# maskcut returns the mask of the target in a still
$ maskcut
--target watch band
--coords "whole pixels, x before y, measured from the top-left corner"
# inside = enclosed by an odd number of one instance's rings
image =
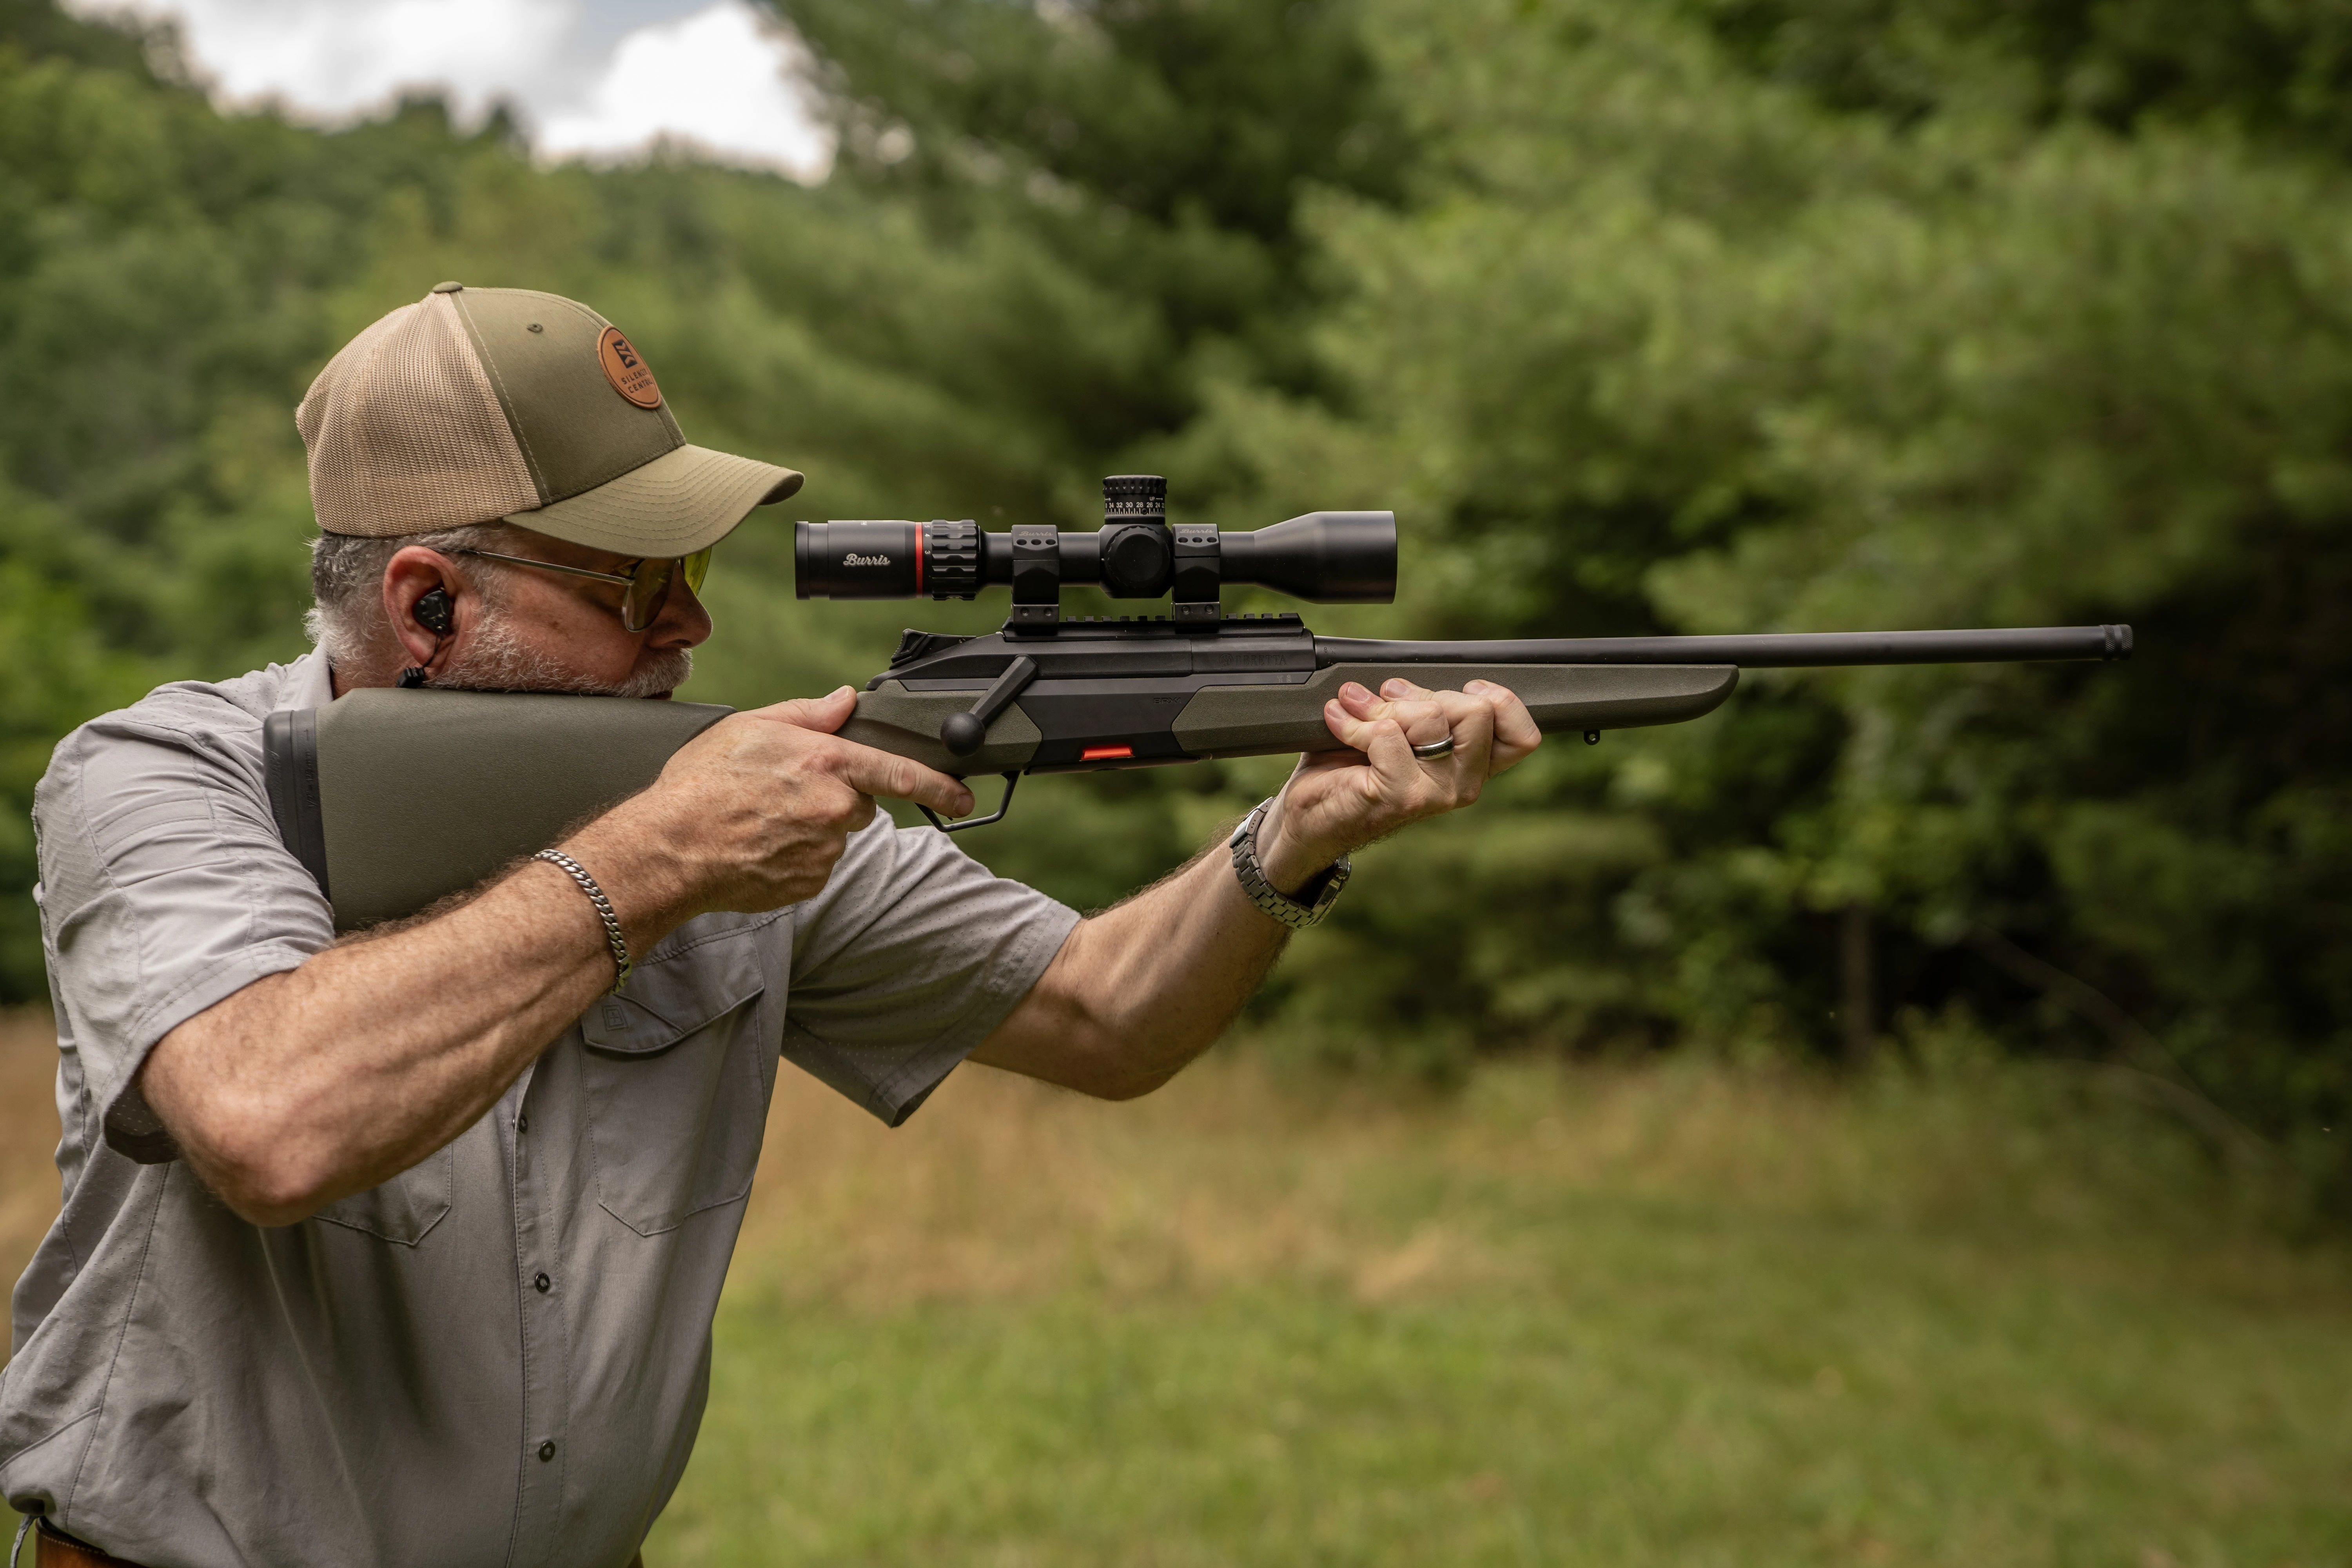
[[[1351,861],[1344,854],[1300,891],[1310,896],[1303,900],[1282,894],[1266,880],[1255,851],[1255,831],[1276,797],[1269,797],[1252,811],[1228,839],[1233,863],[1242,890],[1255,906],[1280,923],[1294,930],[1306,930],[1322,921],[1352,873]]]

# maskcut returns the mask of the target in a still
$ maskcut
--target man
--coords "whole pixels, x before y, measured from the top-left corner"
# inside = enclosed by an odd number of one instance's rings
[[[728,718],[679,752],[654,785],[446,910],[337,943],[322,894],[274,833],[260,763],[265,715],[394,683],[668,696],[712,626],[695,592],[708,552],[756,506],[793,493],[798,473],[687,445],[635,346],[592,310],[552,295],[445,284],[370,328],[326,366],[299,411],[319,521],[313,653],[234,680],[169,685],[61,742],[37,796],[44,929],[59,1037],[64,1210],[15,1293],[14,1359],[0,1384],[0,1490],[41,1523],[41,1561],[191,1568],[260,1564],[626,1564],[685,1468],[708,1386],[711,1318],[757,1158],[780,1053],[895,1124],[965,1058],[1112,1099],[1150,1090],[1219,1037],[1349,847],[1467,801],[1538,740],[1525,709],[1505,690],[1347,692],[1327,712],[1339,750],[1307,757],[1254,829],[1258,886],[1248,891],[1223,846],[1112,910],[1088,919],[984,871],[936,832],[895,830],[875,796],[970,811],[960,782],[834,736],[854,706],[849,689]],[[412,788],[434,789],[431,756],[415,759]]]

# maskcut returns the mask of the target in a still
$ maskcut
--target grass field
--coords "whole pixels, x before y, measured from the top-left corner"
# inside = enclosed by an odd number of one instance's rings
[[[2017,1071],[1943,1074],[1933,1091],[1895,1076],[1855,1092],[1726,1066],[1489,1069],[1457,1098],[1284,1078],[1244,1054],[1206,1063],[1146,1102],[1100,1107],[978,1070],[957,1075],[907,1128],[891,1133],[790,1074],[719,1329],[714,1397],[696,1461],[646,1552],[652,1568],[751,1563],[1588,1563],[2352,1564],[2352,1262],[2337,1244],[2288,1244],[2166,1123]],[[13,1268],[55,1199],[38,1105],[44,1044],[23,1025],[5,1032],[0,1242]]]

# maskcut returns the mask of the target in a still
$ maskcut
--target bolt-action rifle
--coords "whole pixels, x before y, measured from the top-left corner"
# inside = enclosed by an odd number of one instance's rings
[[[1136,767],[1328,748],[1323,704],[1350,679],[1371,689],[1396,676],[1435,689],[1486,679],[1515,690],[1542,731],[1582,733],[1695,720],[1725,701],[1742,668],[2125,658],[2133,647],[2129,626],[1429,642],[1318,637],[1294,614],[1224,615],[1223,587],[1252,584],[1312,602],[1391,602],[1397,575],[1395,520],[1390,511],[1316,512],[1248,533],[1167,523],[1162,479],[1124,475],[1105,480],[1105,524],[1093,533],[1026,526],[989,533],[971,521],[802,522],[796,526],[797,595],[805,598],[962,598],[1008,585],[1013,609],[1001,632],[974,637],[907,630],[887,669],[868,682],[842,735],[957,776],[1001,774],[1004,793],[992,815],[935,826],[950,833],[1003,820],[1021,774]],[[273,713],[265,725],[268,783],[280,835],[329,894],[340,931],[413,913],[560,838],[569,826],[651,783],[674,751],[731,710],[716,705],[535,694],[369,689],[317,710]],[[1168,616],[1066,619],[1059,598],[1068,584],[1096,584],[1114,599],[1171,599]]]

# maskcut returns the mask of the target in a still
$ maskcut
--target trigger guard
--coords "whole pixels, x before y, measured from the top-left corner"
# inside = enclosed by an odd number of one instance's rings
[[[1020,773],[1016,771],[1003,773],[1005,786],[998,809],[989,816],[959,820],[952,823],[946,822],[929,808],[918,803],[917,809],[940,832],[948,835],[1000,822],[1006,816]]]

